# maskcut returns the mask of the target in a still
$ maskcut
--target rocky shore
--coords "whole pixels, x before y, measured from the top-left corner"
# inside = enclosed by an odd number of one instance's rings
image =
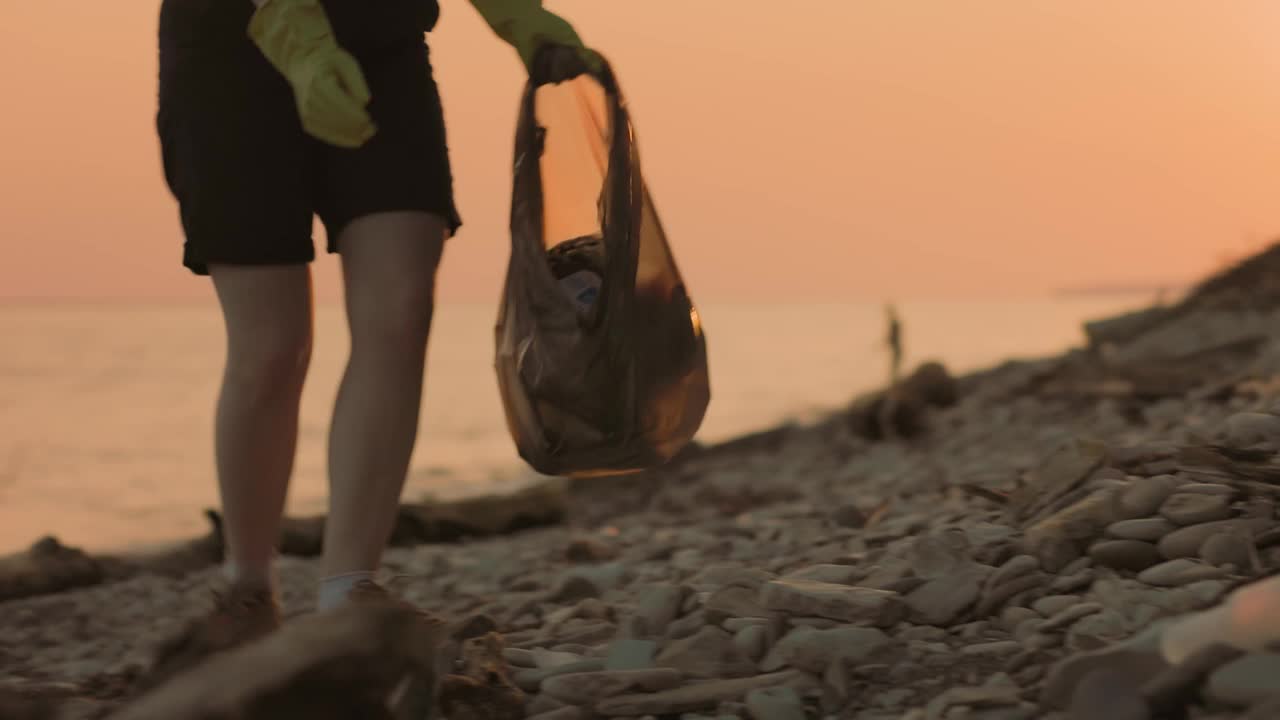
[[[1172,665],[1147,641],[1167,620],[1216,605],[1231,591],[1280,571],[1280,250],[1277,246],[1204,283],[1180,302],[1088,325],[1088,346],[1051,359],[1016,361],[959,379],[930,364],[892,391],[860,399],[820,423],[778,429],[716,447],[695,449],[662,471],[612,480],[550,485],[538,501],[543,514],[433,539],[453,542],[394,546],[387,555],[387,581],[401,596],[448,619],[447,637],[411,642],[394,614],[350,613],[323,622],[309,611],[318,568],[307,552],[285,554],[280,567],[287,612],[300,614],[272,642],[198,669],[146,703],[120,700],[161,639],[205,603],[215,557],[158,570],[141,561],[99,565],[97,579],[16,591],[1,584],[13,577],[40,577],[41,557],[75,552],[50,543],[0,564],[0,610],[0,718],[136,718],[383,717],[319,697],[352,698],[377,685],[377,668],[415,662],[429,641],[450,652],[437,717],[572,720],[592,718],[974,720],[1121,718],[1280,718],[1280,650],[1214,645]]]

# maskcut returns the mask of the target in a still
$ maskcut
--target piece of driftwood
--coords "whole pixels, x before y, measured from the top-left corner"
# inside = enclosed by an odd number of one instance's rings
[[[1059,501],[1083,486],[1086,481],[1107,462],[1107,449],[1095,443],[1076,441],[1061,445],[1025,477],[1023,484],[1010,495],[1006,509],[1012,522],[1025,525],[1040,519],[1057,510]]]
[[[1105,318],[1085,322],[1083,328],[1091,347],[1097,347],[1109,344],[1122,344],[1130,342],[1168,318],[1169,308],[1162,306],[1152,306]]]
[[[131,554],[93,555],[61,544],[55,537],[43,538],[26,551],[0,557],[0,601],[49,594],[147,574],[179,576],[213,566],[223,559],[222,517],[214,510],[204,511],[212,527],[206,535],[159,550]],[[390,544],[400,546],[459,541],[466,538],[496,535],[563,522],[567,513],[568,495],[566,480],[550,479],[509,494],[468,498],[445,502],[401,504]],[[324,516],[285,518],[278,548],[283,555],[314,556],[322,551]]]
[[[391,541],[393,545],[411,545],[432,542],[450,542],[470,537],[489,536],[560,523],[564,520],[567,512],[568,482],[562,479],[552,479],[534,484],[508,495],[482,496],[438,503],[402,505]]]
[[[1118,491],[1109,490],[1088,494],[1071,504],[1029,526],[1024,532],[1021,545],[1023,552],[1037,558],[1044,569],[1050,572],[1057,572],[1084,554],[1085,545],[1088,541],[1101,535],[1106,527],[1117,521],[1125,518],[1121,510]]]
[[[856,435],[875,441],[893,438],[910,439],[927,432],[927,414],[930,409],[948,407],[955,404],[959,398],[959,384],[942,364],[930,362],[922,365],[908,377],[890,389],[861,397],[855,400],[847,413],[848,426]]]
[[[441,712],[450,720],[520,720],[525,717],[526,695],[512,682],[503,652],[504,644],[502,636],[495,632],[463,640],[457,671],[446,676],[442,681],[439,704]]]
[[[281,630],[257,642],[214,656],[190,671],[177,676],[111,715],[109,720],[279,720],[290,717],[311,720],[397,720],[400,716],[396,691],[410,677],[431,696],[440,675],[439,666],[446,625],[405,606],[390,604],[352,604],[335,611],[306,616],[286,624]],[[424,720],[432,714],[429,706],[414,717]]]
[[[1161,352],[1137,353],[1105,353],[1097,351],[1077,354],[1036,389],[1037,394],[1044,398],[1096,401],[1106,399],[1128,402],[1153,401],[1158,399],[1191,397],[1206,401],[1222,401],[1230,398],[1241,385],[1254,378],[1255,372],[1250,367],[1252,359],[1257,357],[1269,339],[1266,335],[1254,334],[1227,337],[1220,342],[1198,345],[1199,334],[1189,331],[1185,347],[1178,345]]]
[[[64,546],[53,537],[45,537],[33,544],[27,551],[0,558],[0,601],[51,593],[97,584],[105,578],[106,574],[102,563],[77,549]]]
[[[1179,452],[1177,459],[1181,468],[1202,473],[1217,473],[1222,477],[1241,481],[1275,486],[1280,485],[1280,464],[1274,451],[1248,448],[1238,449],[1219,445],[1183,446]]]

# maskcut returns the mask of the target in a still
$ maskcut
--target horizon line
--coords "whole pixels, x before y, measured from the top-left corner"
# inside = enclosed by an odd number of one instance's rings
[[[1178,292],[1193,287],[1192,282],[1164,285],[1112,285],[1048,288],[1038,292],[940,295],[920,295],[897,297],[864,297],[762,300],[747,298],[726,298],[694,299],[695,304],[701,306],[741,306],[758,305],[785,306],[848,305],[871,305],[946,302],[991,302],[1036,298],[1049,300],[1076,297],[1123,297],[1142,296],[1160,292]],[[0,308],[42,306],[141,306],[156,307],[168,305],[186,307],[217,304],[212,294],[206,298],[187,296],[108,296],[96,297],[74,296],[0,296]],[[436,307],[474,307],[491,306],[497,308],[499,300],[455,300],[436,300]],[[344,299],[339,295],[315,297],[313,302],[317,306],[341,305]]]

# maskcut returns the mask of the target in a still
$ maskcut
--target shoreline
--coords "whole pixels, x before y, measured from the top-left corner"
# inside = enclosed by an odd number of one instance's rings
[[[131,312],[108,310],[99,315],[37,314],[27,321],[21,311],[10,316],[17,336],[33,338],[14,363],[18,391],[0,447],[0,484],[15,521],[0,529],[0,553],[21,550],[50,531],[71,544],[102,553],[128,549],[134,542],[171,542],[206,530],[199,510],[217,503],[207,437],[212,431],[207,408],[215,394],[219,352],[215,312],[185,359],[171,358],[185,369],[167,368],[166,352],[133,361],[127,349],[155,330],[176,331],[189,325],[181,313],[169,318],[131,322]],[[698,440],[710,444],[798,417],[803,421],[821,411],[836,412],[849,397],[883,383],[888,358],[877,352],[883,319],[876,306],[861,309],[833,308],[800,314],[786,309],[761,318],[754,310],[727,310],[717,332],[720,361],[712,360],[720,389]],[[442,383],[427,382],[424,423],[406,501],[418,501],[422,493],[475,495],[474,481],[487,493],[489,479],[518,478],[522,467],[500,422],[501,406],[487,364],[491,362],[491,340],[469,317],[457,316],[437,329],[459,345],[440,348],[429,369]],[[907,307],[909,363],[939,355],[953,371],[985,367],[1010,355],[1038,357],[1082,343],[1078,318],[1111,313],[1115,303],[1049,303],[1009,311],[994,307]],[[300,444],[288,511],[300,514],[324,512],[325,486],[323,433],[341,368],[340,316],[332,315],[317,326],[332,351],[318,354],[305,394],[304,413],[308,429]],[[757,354],[749,334],[758,322],[797,325],[810,329],[791,330],[785,340]],[[76,356],[45,362],[40,357],[65,345],[68,338],[90,338],[93,326],[117,339],[89,344],[76,340]],[[1040,329],[1026,337],[982,333],[988,325],[1014,328],[1043,319]],[[812,350],[810,373],[790,373],[799,360],[787,346]],[[119,419],[111,428],[95,429],[90,419],[105,412]],[[85,372],[95,379],[83,394],[58,389],[72,387]],[[21,378],[35,372],[33,383]]]
[[[1221,658],[1189,675],[1133,649],[1119,667],[1133,676],[1118,686],[1086,682],[1092,670],[1118,666],[1108,652],[1166,621],[1214,605],[1234,589],[1280,569],[1280,252],[1278,246],[1206,282],[1174,307],[1143,309],[1087,325],[1090,344],[1053,357],[1008,362],[958,377],[927,363],[891,393],[870,393],[817,422],[781,426],[688,453],[670,466],[636,476],[564,484],[561,522],[455,543],[389,549],[385,573],[401,597],[471,627],[465,639],[490,638],[489,670],[472,688],[487,702],[519,702],[519,717],[570,720],[598,717],[845,717],[872,720],[921,720],[957,716],[987,720],[1066,720],[1094,708],[1177,706],[1194,718],[1244,718],[1251,707],[1280,695],[1280,681],[1260,687],[1246,671],[1262,662],[1265,677],[1279,677],[1265,653]],[[97,717],[121,700],[120,684],[137,675],[160,640],[198,607],[213,569],[138,574],[120,581],[0,604],[0,636],[15,638],[12,650],[0,647],[0,663],[12,669],[14,691],[62,704],[63,717]],[[311,558],[286,556],[279,563],[286,612],[308,613],[318,570]],[[316,649],[313,627],[299,621],[271,640],[304,660]],[[172,703],[220,679],[211,667],[170,687]],[[279,689],[302,681],[279,668],[261,681]],[[327,680],[339,687],[355,681],[335,670]]]

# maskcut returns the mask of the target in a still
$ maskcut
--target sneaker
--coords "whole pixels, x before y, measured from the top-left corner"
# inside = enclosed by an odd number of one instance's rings
[[[390,592],[380,584],[371,580],[361,580],[354,585],[348,595],[348,601],[356,603],[381,603],[406,605],[409,604],[392,596]]]
[[[179,633],[163,644],[157,652],[150,671],[135,688],[137,693],[146,692],[193,668],[212,655],[241,646],[270,634],[281,625],[280,608],[272,592],[268,590],[238,588],[233,586],[223,590],[213,589],[214,608],[209,613],[192,621]]]
[[[436,667],[409,674],[402,678],[388,700],[388,708],[395,720],[429,720],[439,716],[436,709],[440,679],[446,672],[444,653],[441,646],[437,660]],[[422,622],[429,625],[440,626],[442,635],[444,623],[442,619],[392,595],[388,590],[373,581],[363,580],[356,584],[348,594],[348,600],[351,604],[388,605],[411,609],[420,617]]]

